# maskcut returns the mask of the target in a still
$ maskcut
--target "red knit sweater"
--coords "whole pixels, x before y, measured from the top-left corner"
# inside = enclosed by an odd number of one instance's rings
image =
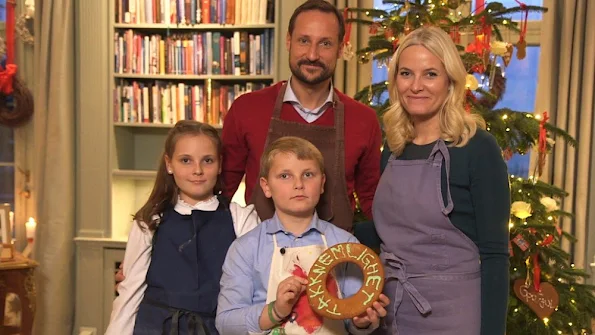
[[[274,108],[274,104],[283,81],[270,87],[241,96],[231,106],[225,118],[222,134],[223,148],[223,158],[222,179],[224,186],[224,195],[231,198],[237,189],[245,173],[246,176],[246,187],[245,198],[247,203],[258,180],[260,158],[263,152],[271,116]],[[381,133],[378,120],[373,109],[360,103],[341,93],[336,91],[345,108],[345,162],[347,186],[353,209],[355,208],[354,191],[356,192],[364,213],[371,219],[372,215],[372,202],[380,175],[380,161]],[[284,103],[281,115],[281,119],[303,124],[307,122],[298,114],[290,103]],[[334,122],[334,108],[329,107],[322,116],[312,123],[316,125],[332,126]]]

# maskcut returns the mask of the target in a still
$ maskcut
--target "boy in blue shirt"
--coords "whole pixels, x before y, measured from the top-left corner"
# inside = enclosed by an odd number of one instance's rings
[[[369,334],[378,328],[380,318],[386,315],[385,307],[389,302],[387,297],[383,295],[362,316],[347,320],[331,320],[318,315],[310,308],[305,292],[307,288],[307,273],[320,254],[329,247],[342,242],[358,242],[354,236],[330,223],[319,219],[315,209],[324,188],[325,179],[323,157],[319,150],[308,141],[295,137],[283,137],[273,142],[265,151],[261,159],[260,184],[267,198],[272,198],[276,211],[274,217],[263,222],[250,232],[233,242],[227,254],[223,267],[216,322],[216,327],[221,334],[230,335],[263,334],[269,333],[294,335],[309,334]],[[353,263],[343,263],[336,267],[326,287],[339,298],[355,294],[361,286],[361,273]]]

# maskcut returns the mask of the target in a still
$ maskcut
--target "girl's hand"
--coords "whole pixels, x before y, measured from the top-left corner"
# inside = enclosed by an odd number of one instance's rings
[[[305,291],[308,282],[307,279],[295,276],[291,276],[280,282],[277,289],[276,300],[274,306],[274,312],[281,314],[277,316],[283,318],[288,316],[291,312],[293,307],[302,293]]]
[[[388,314],[385,308],[390,302],[389,298],[383,294],[381,294],[378,300],[373,303],[372,307],[367,308],[366,312],[359,316],[354,317],[352,320],[354,325],[358,328],[365,329],[370,328],[375,329],[379,327],[381,317],[384,317]]]

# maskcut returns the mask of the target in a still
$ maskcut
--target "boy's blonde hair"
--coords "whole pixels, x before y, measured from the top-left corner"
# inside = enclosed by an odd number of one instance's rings
[[[292,154],[296,155],[299,160],[314,160],[324,175],[324,160],[320,151],[310,142],[302,138],[290,136],[286,136],[278,139],[268,145],[261,157],[260,166],[260,177],[267,178],[276,155],[280,153]]]

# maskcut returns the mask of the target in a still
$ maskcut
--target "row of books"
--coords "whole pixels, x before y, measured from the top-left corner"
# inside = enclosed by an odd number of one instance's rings
[[[116,0],[115,23],[129,23],[133,24],[146,23],[152,24],[157,23],[181,25],[190,25],[210,23],[221,24],[262,24],[274,22],[274,0]]]
[[[161,81],[146,82],[130,81],[123,81],[114,88],[114,113],[113,118],[115,122],[132,123],[143,123],[174,124],[180,120],[195,120],[213,125],[222,125],[226,113],[234,100],[243,94],[264,88],[266,84],[249,82],[241,84],[223,85],[214,82],[210,85],[189,85],[182,83],[173,83]]]
[[[114,72],[121,74],[173,74],[196,75],[219,74],[242,75],[266,75],[272,73],[274,33],[271,29],[266,29],[260,34],[251,34],[246,31],[238,31],[226,33],[220,32],[197,32],[167,36],[155,34],[151,35],[145,35],[130,29],[125,31],[119,31],[114,34],[115,65]]]

